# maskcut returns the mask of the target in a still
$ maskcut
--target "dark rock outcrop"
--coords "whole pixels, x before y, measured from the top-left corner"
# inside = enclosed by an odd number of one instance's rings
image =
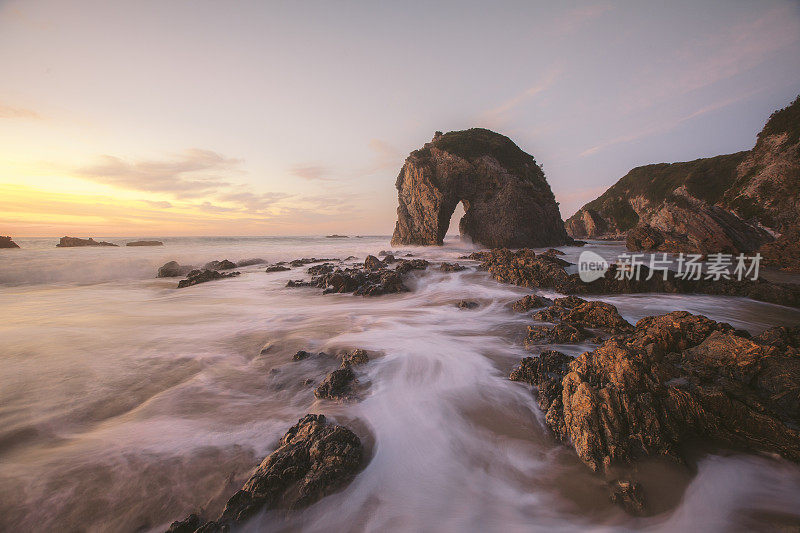
[[[486,246],[555,246],[569,242],[555,199],[541,169],[532,156],[524,152],[506,137],[485,129],[475,128],[442,134],[409,155],[397,179],[398,198],[397,223],[392,240],[392,244],[441,245],[456,206],[461,201],[466,212],[459,225],[461,235]]]
[[[475,309],[479,307],[479,303],[475,301],[471,300],[462,299],[455,305],[460,309],[470,310],[471,309]]]
[[[512,252],[505,248],[472,254],[474,258],[483,261],[479,268],[486,270],[499,281],[531,288],[550,288],[565,294],[611,294],[655,292],[660,293],[689,293],[738,296],[800,308],[800,285],[774,283],[761,279],[755,281],[730,279],[710,280],[702,279],[698,280],[677,278],[671,270],[664,279],[661,272],[648,279],[648,268],[642,265],[640,279],[618,278],[616,265],[612,265],[602,278],[589,283],[583,282],[577,274],[568,274],[563,266],[567,263],[558,258],[545,255],[537,256],[532,250],[523,249]]]
[[[462,271],[467,268],[457,263],[453,263],[443,262],[440,266],[439,270],[446,272],[457,272]]]
[[[107,246],[114,247],[118,245],[104,241],[96,241],[92,238],[84,239],[66,236],[61,238],[56,247],[74,247],[97,246]]]
[[[292,269],[283,265],[277,264],[276,265],[272,265],[266,268],[265,272],[269,273],[272,272],[278,272],[291,270]]]
[[[236,262],[236,267],[243,267],[263,264],[267,262],[261,258],[250,258],[248,259],[240,260]]]
[[[163,242],[155,240],[142,240],[140,241],[134,241],[126,243],[126,246],[163,246]]]
[[[574,237],[608,238],[621,239],[631,230],[640,226],[652,229],[639,230],[627,241],[630,250],[706,253],[724,252],[733,253],[742,252],[751,253],[773,239],[764,226],[781,234],[800,227],[800,103],[799,96],[791,105],[773,114],[759,134],[754,148],[749,151],[680,163],[650,165],[634,168],[598,198],[587,204],[566,221],[567,232]]]
[[[365,364],[369,362],[369,357],[367,351],[362,349],[355,349],[350,351],[346,352],[341,355],[341,364],[342,368],[349,366],[354,366],[361,365]]]
[[[356,381],[356,375],[349,364],[344,364],[341,368],[335,370],[329,373],[315,390],[314,394],[317,398],[333,400],[348,400],[353,398],[353,386]]]
[[[159,268],[156,276],[160,278],[165,277],[178,277],[187,275],[190,272],[196,268],[188,265],[181,265],[175,261],[170,261]]]
[[[368,270],[378,270],[385,267],[386,264],[373,255],[368,255],[364,262],[364,267]]]
[[[204,270],[196,269],[189,272],[186,279],[179,281],[178,288],[183,288],[210,281],[238,276],[240,275],[240,272],[236,272],[222,273],[215,270],[202,269]]]
[[[274,452],[265,458],[242,488],[229,499],[222,514],[217,520],[205,523],[196,515],[191,515],[182,521],[174,522],[168,531],[172,533],[196,532],[203,533],[228,531],[230,527],[241,524],[263,509],[281,508],[300,509],[340,489],[352,480],[363,466],[364,452],[360,439],[346,427],[329,423],[324,415],[307,414],[283,436]]]
[[[512,303],[512,310],[519,312],[525,312],[534,309],[546,307],[552,304],[554,302],[547,298],[535,294],[526,295],[526,296]]]
[[[10,236],[0,236],[0,248],[19,248],[19,246],[14,242]]]
[[[220,260],[214,260],[207,263],[203,266],[203,269],[212,270],[230,270],[236,268],[236,264],[231,261],[227,259]]]
[[[332,234],[331,235],[327,235],[326,238],[335,239],[350,238],[346,235]]]
[[[685,445],[697,438],[726,448],[777,454],[794,461],[800,460],[800,433],[797,429],[800,418],[800,328],[773,328],[751,339],[727,325],[682,310],[665,315],[644,318],[637,323],[633,332],[613,337],[593,351],[584,353],[565,367],[563,357],[547,352],[538,357],[526,358],[510,377],[530,383],[538,388],[538,402],[546,412],[547,424],[559,439],[573,447],[582,461],[595,470],[606,470],[617,462],[625,463],[647,456],[660,456],[685,461]]]

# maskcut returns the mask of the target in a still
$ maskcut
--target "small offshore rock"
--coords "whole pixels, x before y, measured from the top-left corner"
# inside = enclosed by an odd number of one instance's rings
[[[329,373],[326,377],[314,391],[314,395],[318,398],[322,399],[337,400],[349,399],[353,392],[352,387],[357,377],[349,364]]]
[[[166,277],[178,277],[187,275],[190,272],[195,269],[193,266],[187,265],[181,265],[175,261],[170,261],[158,268],[157,277],[161,278]]]
[[[84,239],[66,236],[61,238],[59,243],[55,247],[73,247],[96,246],[116,247],[117,245],[109,242],[101,241],[96,241],[92,238]]]
[[[134,241],[126,243],[126,246],[136,247],[137,246],[163,246],[164,243],[162,241],[152,240],[143,240],[139,241]]]
[[[248,259],[241,260],[236,262],[236,267],[243,267],[263,264],[267,262],[261,258],[252,258]]]
[[[638,482],[626,480],[617,480],[611,484],[611,493],[610,498],[612,502],[619,505],[625,509],[629,514],[637,516],[644,514],[646,508],[644,494],[640,484]]]
[[[406,273],[412,270],[424,270],[429,266],[429,262],[423,259],[415,259],[409,260],[402,259],[399,264],[395,269],[395,271],[401,274]]]
[[[281,265],[275,264],[277,265],[272,265],[266,268],[265,272],[269,273],[274,272],[279,272],[291,270],[291,268]]]
[[[479,307],[479,303],[475,301],[470,300],[462,299],[455,305],[460,309],[474,309],[478,307]]]
[[[183,288],[210,281],[232,277],[239,276],[240,272],[221,273],[215,270],[201,270],[193,270],[188,274],[186,279],[180,281],[177,288]]]
[[[440,270],[444,272],[455,272],[462,271],[466,269],[466,267],[462,266],[457,263],[453,263],[443,262],[440,266]]]
[[[216,260],[206,263],[203,267],[203,269],[212,270],[230,270],[236,268],[236,264],[226,259],[220,261]]]
[[[342,361],[341,366],[344,367],[354,365],[352,366],[365,364],[369,362],[369,358],[367,352],[362,349],[354,349],[353,351],[347,352],[342,355]]]
[[[19,248],[19,246],[14,242],[10,236],[0,236],[0,248]]]
[[[387,266],[383,262],[376,257],[372,255],[368,255],[364,262],[364,267],[369,270],[378,270]]]

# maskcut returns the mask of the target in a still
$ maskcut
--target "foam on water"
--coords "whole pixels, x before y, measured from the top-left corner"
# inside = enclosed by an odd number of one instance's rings
[[[199,264],[213,259],[262,257],[272,262],[303,257],[359,257],[390,248],[386,238],[334,240],[306,239],[187,240],[158,248],[61,249],[43,248],[3,255],[0,336],[0,530],[160,531],[171,521],[199,509],[213,517],[292,423],[308,412],[322,412],[355,429],[369,446],[370,462],[348,487],[299,513],[267,512],[245,530],[374,531],[381,530],[478,531],[688,529],[696,523],[721,532],[752,520],[798,520],[800,477],[797,467],[772,459],[737,456],[704,458],[678,506],[654,518],[633,519],[608,502],[604,483],[548,435],[534,398],[526,387],[507,380],[508,371],[526,354],[519,342],[528,319],[506,305],[529,291],[494,282],[483,272],[412,272],[407,282],[414,292],[372,298],[322,294],[317,288],[286,289],[286,280],[307,277],[304,269],[267,274],[261,266],[245,267],[240,277],[175,291],[175,279],[154,279],[155,269],[168,260]],[[682,308],[757,331],[771,325],[800,323],[799,311],[737,298],[698,296],[631,295],[608,297],[629,320]],[[378,354],[361,369],[361,402],[338,404],[315,399],[307,377],[317,382],[338,364],[334,357],[315,357],[293,363],[290,356],[299,349],[330,352],[359,346]],[[470,247],[451,242],[443,248],[407,249],[429,259],[453,261]],[[463,297],[479,301],[477,310],[459,310],[454,304]],[[601,253],[618,253],[611,245],[601,245]],[[578,249],[567,249],[567,260],[577,257]]]

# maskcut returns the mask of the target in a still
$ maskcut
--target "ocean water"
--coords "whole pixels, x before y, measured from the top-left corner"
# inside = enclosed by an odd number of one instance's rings
[[[392,248],[387,236],[356,238],[163,238],[165,247],[55,248],[56,239],[17,239],[22,250],[0,250],[0,531],[163,531],[170,522],[199,510],[213,518],[287,429],[306,413],[323,413],[357,431],[369,450],[368,464],[349,486],[300,512],[271,511],[258,516],[244,531],[494,531],[645,530],[649,531],[769,529],[765,524],[800,524],[800,468],[779,459],[735,454],[705,456],[695,472],[657,462],[642,464],[640,473],[656,516],[634,519],[609,502],[604,482],[550,437],[529,387],[507,380],[508,371],[529,353],[520,344],[528,317],[511,311],[508,304],[531,291],[495,282],[468,260],[469,270],[445,274],[434,268],[408,274],[409,293],[367,298],[344,294],[323,295],[317,288],[285,288],[288,279],[308,278],[304,268],[266,274],[263,264],[241,268],[242,276],[177,290],[177,279],[155,279],[156,268],[169,260],[198,265],[214,259],[284,261],[303,257],[358,258]],[[738,298],[683,295],[627,295],[606,297],[629,321],[682,308],[758,333],[769,326],[800,324],[800,310]],[[376,353],[361,375],[362,400],[350,403],[321,402],[312,395],[315,384],[338,365],[334,357],[290,361],[296,350],[332,352],[360,347]],[[399,248],[432,261],[453,261],[474,248],[450,238],[443,247]],[[593,243],[590,248],[611,259],[623,250],[616,243]],[[464,297],[481,303],[477,310],[459,310],[454,304]],[[573,262],[582,249],[562,248]],[[575,355],[589,346],[558,347]]]

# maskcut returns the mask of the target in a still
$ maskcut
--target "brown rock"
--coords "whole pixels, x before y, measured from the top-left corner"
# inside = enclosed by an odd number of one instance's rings
[[[232,277],[239,276],[240,272],[221,273],[215,270],[201,270],[197,269],[189,272],[186,279],[180,281],[177,288],[183,288],[210,281]]]
[[[526,296],[512,303],[512,310],[519,312],[525,312],[531,309],[546,307],[554,302],[547,298],[535,294],[526,295]]]
[[[178,277],[187,275],[190,272],[195,269],[193,266],[185,265],[181,265],[175,261],[170,261],[159,268],[157,272],[157,277]]]
[[[59,244],[56,245],[56,247],[74,247],[97,246],[116,246],[118,245],[109,242],[101,241],[96,241],[92,238],[84,239],[73,237],[66,236],[61,238]]]
[[[356,381],[356,377],[350,365],[348,364],[338,369],[331,372],[326,377],[314,391],[315,396],[320,399],[339,400],[351,399],[353,396],[353,385]]]
[[[139,246],[163,246],[163,242],[155,240],[143,240],[139,241],[134,241],[126,243],[126,246],[130,246],[134,247]]]
[[[10,236],[0,236],[0,248],[19,248],[19,246],[12,240]]]
[[[793,229],[782,235],[773,242],[764,245],[758,250],[762,257],[762,264],[768,266],[791,272],[800,272],[800,229]]]
[[[421,149],[410,153],[395,183],[398,190],[398,218],[392,244],[441,245],[452,215],[458,203],[463,203],[466,212],[459,225],[461,235],[486,246],[545,246],[565,244],[569,241],[554,197],[541,169],[533,158],[521,150],[508,138],[485,129],[475,128],[469,130],[450,132],[437,137]]]

